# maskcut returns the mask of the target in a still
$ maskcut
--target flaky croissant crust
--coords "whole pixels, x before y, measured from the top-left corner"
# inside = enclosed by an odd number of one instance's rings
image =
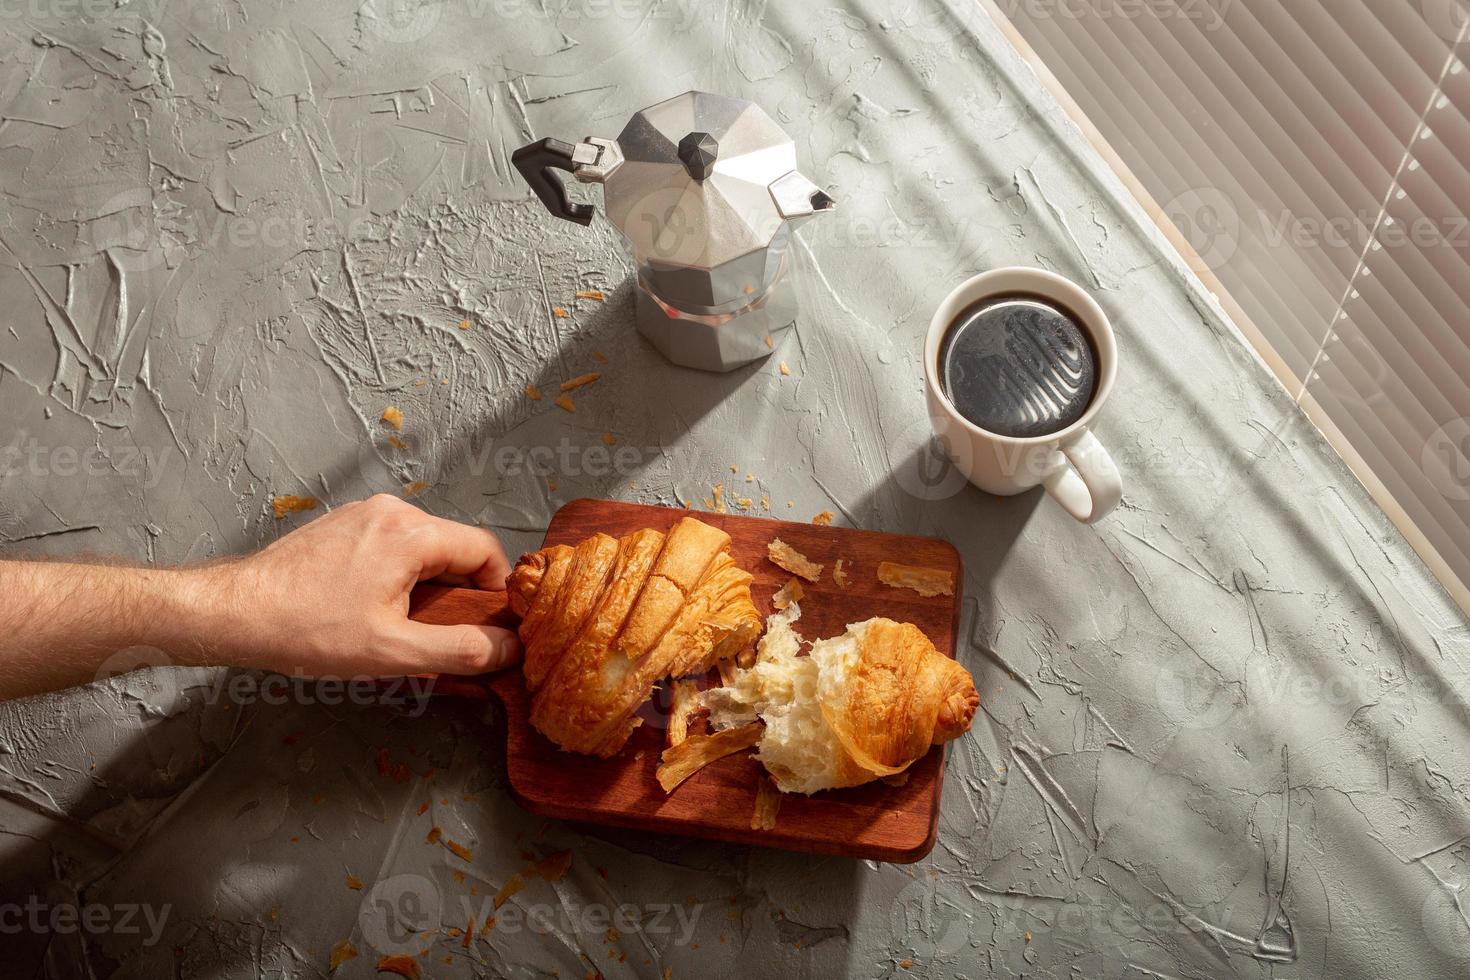
[[[751,575],[739,569],[729,554],[730,538],[722,531],[686,516],[666,533],[646,528],[616,539],[599,532],[574,547],[556,545],[523,556],[511,573],[508,588],[511,609],[523,618],[519,631],[525,651],[523,672],[532,697],[531,724],[564,749],[606,757],[618,752],[639,722],[634,716],[661,678],[705,671],[715,662],[749,649],[762,625],[750,593]]]
[[[956,661],[939,653],[918,626],[877,617],[866,624],[858,657],[841,703],[827,711],[827,717],[848,756],[843,767],[843,781],[863,782],[874,777],[896,774],[926,753],[931,746],[948,742],[968,730],[980,700],[969,671]]]

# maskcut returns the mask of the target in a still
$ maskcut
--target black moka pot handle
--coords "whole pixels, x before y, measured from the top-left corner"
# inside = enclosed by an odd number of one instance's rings
[[[583,225],[589,225],[595,212],[594,206],[570,202],[562,178],[554,170],[574,171],[574,145],[552,138],[545,138],[515,150],[512,155],[513,164],[547,209],[555,216]]]

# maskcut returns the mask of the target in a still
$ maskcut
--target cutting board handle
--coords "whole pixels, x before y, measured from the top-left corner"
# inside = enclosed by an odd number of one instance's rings
[[[513,630],[517,628],[520,619],[509,608],[508,595],[505,591],[492,591],[425,583],[414,588],[410,597],[409,619],[433,625],[491,625]],[[510,683],[519,683],[519,668],[510,668],[495,674],[467,677],[438,675],[433,685],[433,693],[485,701],[498,678]]]
[[[459,625],[464,624],[491,625],[514,629],[520,620],[509,608],[507,592],[475,589],[427,583],[414,587],[410,599],[409,619],[433,625]]]

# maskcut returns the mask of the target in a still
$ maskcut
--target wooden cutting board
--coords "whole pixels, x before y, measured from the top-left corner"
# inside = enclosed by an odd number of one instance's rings
[[[945,753],[938,746],[911,767],[904,785],[875,784],[808,795],[784,794],[774,830],[749,829],[761,766],[747,753],[714,762],[666,796],[654,778],[664,744],[669,706],[668,689],[660,687],[641,713],[644,721],[618,756],[604,760],[562,751],[528,724],[529,696],[518,668],[483,678],[507,708],[508,779],[514,799],[529,812],[562,819],[780,848],[905,863],[920,860],[935,846]],[[848,624],[879,616],[917,624],[942,653],[953,658],[958,636],[963,575],[959,553],[943,540],[731,515],[698,512],[692,515],[729,533],[734,558],[756,577],[751,591],[762,616],[771,614],[771,595],[792,576],[766,560],[766,543],[778,536],[825,569],[818,583],[806,583],[797,630],[809,640],[841,634]],[[596,532],[619,536],[644,527],[666,530],[689,511],[581,498],[562,507],[551,520],[543,543],[574,545]],[[505,606],[505,594],[436,586],[415,589],[410,616],[430,624],[489,623],[514,628],[516,620]],[[927,598],[879,583],[875,569],[884,560],[953,571],[956,595]],[[849,584],[840,589],[832,578],[836,559],[844,558]]]

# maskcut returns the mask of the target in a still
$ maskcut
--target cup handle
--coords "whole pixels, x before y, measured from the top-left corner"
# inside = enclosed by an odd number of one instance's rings
[[[1085,430],[1058,447],[1065,459],[1058,462],[1043,480],[1046,490],[1069,514],[1082,523],[1091,524],[1100,520],[1116,507],[1122,497],[1122,482],[1117,466],[1106,449],[1090,430]]]

